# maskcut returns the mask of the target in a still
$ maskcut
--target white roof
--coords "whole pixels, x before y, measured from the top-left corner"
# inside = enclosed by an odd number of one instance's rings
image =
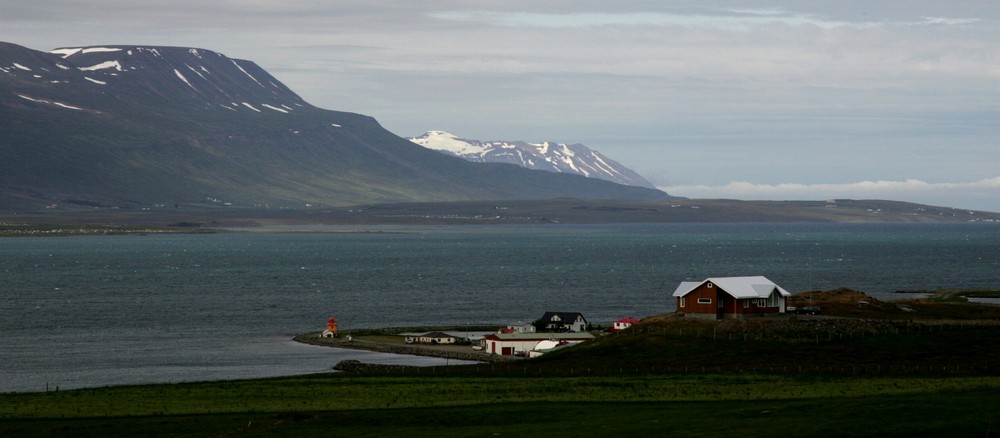
[[[545,340],[538,343],[534,348],[534,350],[547,350],[552,349],[559,346],[559,341],[553,340]]]
[[[679,297],[685,295],[703,283],[705,281],[697,282],[685,281],[680,283],[680,284],[674,292],[672,296]]]
[[[787,297],[791,296],[791,293],[785,290],[763,276],[748,276],[744,277],[723,277],[709,278],[700,282],[682,282],[672,295],[678,298],[689,293],[699,286],[707,282],[711,282],[724,291],[735,298],[739,299],[748,298],[768,298],[774,290],[778,291],[780,295]]]

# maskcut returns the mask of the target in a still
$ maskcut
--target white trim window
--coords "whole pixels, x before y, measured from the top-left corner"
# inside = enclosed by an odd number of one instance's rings
[[[679,303],[679,307],[684,308],[686,303],[686,297],[680,297]]]
[[[710,298],[702,297],[697,299],[698,304],[710,304],[712,303],[712,299]]]
[[[748,299],[744,299],[743,302],[743,307],[745,308],[749,308],[750,306],[750,300]]]

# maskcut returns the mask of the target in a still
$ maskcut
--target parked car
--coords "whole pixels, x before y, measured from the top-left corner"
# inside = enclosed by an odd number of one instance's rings
[[[797,307],[796,306],[795,313],[800,314],[805,314],[816,315],[821,313],[821,307],[813,305]]]

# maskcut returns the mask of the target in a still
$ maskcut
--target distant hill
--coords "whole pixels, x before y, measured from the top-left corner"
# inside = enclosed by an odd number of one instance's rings
[[[481,224],[545,224],[556,226],[564,224],[657,223],[955,223],[974,222],[1000,224],[1000,213],[985,212],[892,201],[867,200],[803,201],[752,201],[685,199],[663,200],[588,200],[563,198],[544,200],[503,201],[470,201],[378,204],[341,207],[287,209],[234,208],[217,209],[163,209],[156,211],[97,209],[89,211],[21,213],[6,215],[0,210],[0,223],[36,224],[41,227],[59,225],[117,224],[130,227],[155,226],[169,226],[182,228],[192,232],[206,228],[272,225]],[[20,228],[8,227],[13,235]]]
[[[627,185],[650,188],[655,188],[652,184],[636,172],[590,148],[581,144],[570,145],[550,142],[531,143],[522,141],[484,141],[465,139],[444,131],[429,131],[420,136],[409,138],[413,142],[434,150],[474,162],[487,163],[508,163],[531,169],[562,173],[571,173]]]
[[[376,205],[347,209],[335,209],[323,214],[310,215],[311,219],[331,223],[537,223],[560,224],[615,223],[790,223],[801,222],[820,223],[939,223],[976,222],[1000,224],[1000,213],[930,206],[905,202],[877,200],[786,201],[746,201],[715,199],[633,200],[591,200],[557,199],[541,201],[490,202],[480,201],[462,202]]]
[[[622,185],[575,175],[530,171],[513,165],[476,164],[430,151],[385,130],[370,116],[315,108],[253,62],[233,59],[209,50],[175,47],[121,46],[60,48],[47,53],[0,41],[0,177],[0,209],[31,209],[46,205],[64,207],[168,208],[189,206],[278,207],[330,206],[395,202],[570,198],[595,199],[669,199],[663,191]]]

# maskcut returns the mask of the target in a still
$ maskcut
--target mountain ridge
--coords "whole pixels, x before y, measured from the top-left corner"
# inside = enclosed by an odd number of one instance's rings
[[[446,131],[433,130],[416,137],[409,137],[410,141],[430,149],[478,163],[505,163],[514,164],[530,169],[561,173],[572,173],[626,185],[656,189],[654,185],[636,172],[592,149],[582,144],[566,144],[546,141],[539,143],[497,140],[485,141],[466,139]]]
[[[209,228],[232,227],[263,227],[259,231],[302,231],[298,226],[333,225],[357,225],[360,232],[370,225],[472,225],[533,224],[551,226],[570,224],[651,224],[818,223],[975,223],[980,226],[995,226],[1000,223],[1000,213],[951,208],[896,201],[872,200],[786,201],[745,201],[714,199],[628,200],[587,200],[560,198],[540,200],[399,203],[337,207],[286,209],[242,208],[163,208],[150,211],[98,208],[83,211],[54,209],[41,212],[21,212],[7,215],[0,209],[0,235],[4,224],[35,224],[28,229],[49,229],[58,234],[73,226],[117,224],[128,227],[173,227],[183,232],[195,232]],[[321,232],[315,228],[307,228],[311,232]]]
[[[575,176],[532,172],[509,165],[479,166],[425,149],[383,129],[371,116],[314,107],[252,61],[232,59],[211,50],[181,47],[120,45],[59,48],[47,53],[0,41],[0,120],[0,151],[7,159],[0,161],[0,208],[38,208],[45,205],[144,208],[167,205],[274,207],[504,199],[542,199],[564,197],[616,199],[670,199],[663,191],[623,186]]]

